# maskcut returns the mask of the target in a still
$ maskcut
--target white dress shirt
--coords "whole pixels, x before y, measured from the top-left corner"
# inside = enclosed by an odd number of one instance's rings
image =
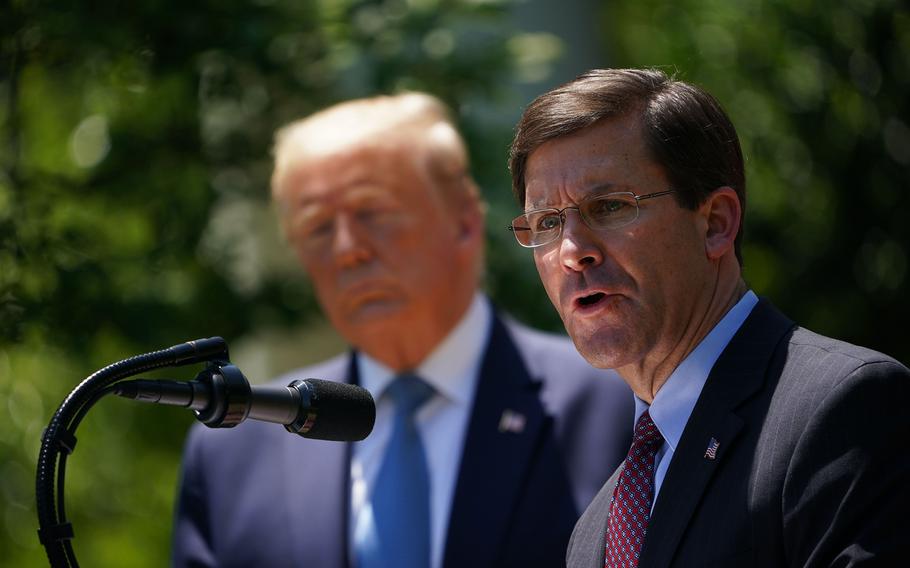
[[[645,410],[650,410],[650,415],[665,441],[655,456],[655,487],[652,511],[665,476],[689,418],[711,371],[719,356],[742,325],[758,301],[757,296],[750,290],[728,312],[688,356],[680,363],[657,393],[650,406],[636,396],[635,401],[636,408],[635,417],[636,421]]]
[[[435,394],[418,411],[415,418],[426,456],[430,479],[431,567],[441,567],[450,510],[461,459],[461,453],[483,357],[491,333],[492,313],[487,299],[478,292],[460,322],[424,361],[412,371],[435,389]],[[377,478],[391,433],[394,409],[392,401],[383,393],[397,374],[363,353],[359,353],[356,359],[361,386],[369,390],[376,402],[376,419],[373,431],[366,439],[353,445],[351,465],[351,519],[350,528],[351,558],[356,558],[354,547],[360,531],[368,531],[372,521],[370,501],[371,490]]]

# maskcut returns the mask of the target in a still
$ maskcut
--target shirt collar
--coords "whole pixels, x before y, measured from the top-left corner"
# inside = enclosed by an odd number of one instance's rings
[[[635,396],[636,420],[646,409],[669,447],[674,452],[710,372],[722,352],[742,325],[759,300],[751,289],[739,300],[686,358],[680,363],[657,393],[650,407],[639,398]]]
[[[482,294],[476,293],[468,309],[459,322],[413,372],[433,387],[437,393],[456,403],[469,404],[472,395],[474,379],[478,374],[491,329],[492,311],[488,302]],[[361,385],[369,391],[377,401],[391,381],[395,378],[396,373],[375,359],[359,351],[356,359]]]

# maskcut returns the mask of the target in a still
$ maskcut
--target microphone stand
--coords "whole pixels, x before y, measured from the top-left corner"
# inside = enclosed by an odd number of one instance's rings
[[[234,411],[243,407],[250,394],[250,385],[239,371],[229,363],[227,345],[221,337],[213,337],[180,344],[166,349],[128,358],[100,369],[82,381],[63,401],[44,430],[37,466],[36,485],[36,496],[39,525],[38,536],[45,549],[51,566],[55,568],[78,568],[77,562],[71,541],[74,536],[72,525],[66,519],[64,499],[64,483],[67,457],[74,451],[77,440],[75,434],[77,427],[93,405],[116,389],[116,382],[131,376],[157,368],[189,365],[206,361],[209,365],[200,375],[216,382],[221,388],[216,390],[217,416],[205,416],[207,425],[229,427],[241,422],[245,416]]]

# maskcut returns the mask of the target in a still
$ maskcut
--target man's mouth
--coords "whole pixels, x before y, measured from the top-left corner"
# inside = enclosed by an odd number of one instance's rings
[[[606,297],[606,294],[602,292],[596,292],[596,293],[581,297],[576,300],[579,306],[584,307],[592,306],[596,304]]]

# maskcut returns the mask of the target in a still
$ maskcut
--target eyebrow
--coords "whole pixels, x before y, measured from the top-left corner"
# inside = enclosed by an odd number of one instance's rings
[[[343,201],[358,201],[374,199],[382,199],[389,198],[394,199],[394,192],[382,188],[377,185],[371,184],[364,184],[358,187],[350,189],[344,197]]]
[[[344,196],[335,198],[336,205],[343,206],[347,206],[380,202],[393,202],[398,203],[396,197],[391,193],[375,187],[367,186],[349,189]],[[299,199],[288,204],[283,204],[282,209],[288,211],[292,210],[297,211],[308,209],[318,208],[325,205],[326,199],[324,196],[317,197],[307,196],[302,196]]]
[[[592,197],[614,193],[632,191],[632,190],[623,185],[611,183],[602,183],[595,186],[588,190],[581,201]],[[535,202],[530,204],[530,207],[526,208],[525,212],[541,209],[558,209],[557,206],[546,203]],[[577,205],[577,201],[574,203]]]

